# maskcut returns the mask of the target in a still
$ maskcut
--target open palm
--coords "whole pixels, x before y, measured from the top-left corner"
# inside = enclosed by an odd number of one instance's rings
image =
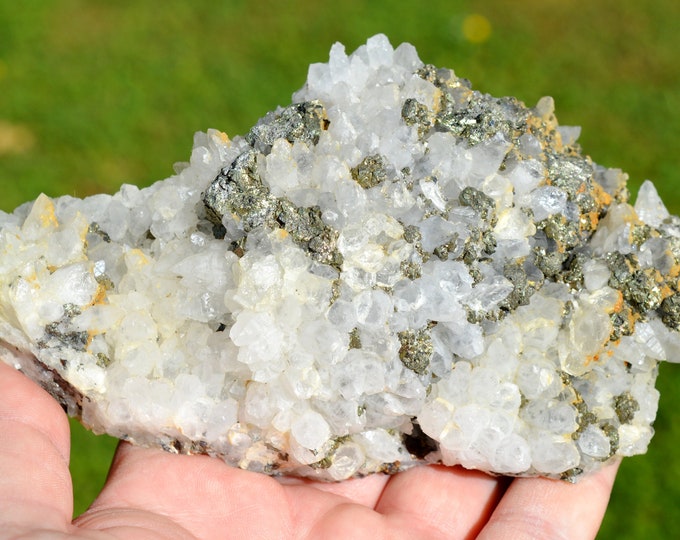
[[[617,467],[612,465],[574,485],[545,479],[517,479],[497,478],[456,467],[422,466],[392,476],[376,475],[334,484],[295,479],[277,479],[228,467],[219,460],[203,456],[180,456],[120,443],[104,489],[88,511],[72,522],[72,486],[68,466],[70,450],[68,421],[59,406],[47,393],[16,371],[0,362],[0,538],[167,539],[368,539],[567,538],[593,538],[597,532],[609,498]]]

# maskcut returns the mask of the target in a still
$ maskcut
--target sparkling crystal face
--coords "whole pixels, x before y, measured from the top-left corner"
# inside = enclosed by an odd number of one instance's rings
[[[499,474],[552,476],[572,480],[614,458],[646,451],[659,398],[654,386],[658,361],[678,359],[680,350],[680,221],[669,215],[651,183],[644,184],[633,207],[627,201],[626,174],[600,166],[579,151],[577,128],[558,126],[550,97],[529,108],[514,98],[497,98],[477,92],[450,70],[424,65],[408,43],[393,49],[384,36],[375,36],[349,57],[339,43],[332,47],[329,63],[311,65],[307,84],[293,96],[293,104],[265,115],[247,135],[231,139],[216,130],[197,135],[191,159],[176,175],[145,189],[125,185],[115,196],[40,198],[0,217],[0,357],[34,378],[93,430],[174,452],[211,454],[245,470],[337,480],[375,472],[394,472],[419,463],[457,464]]]

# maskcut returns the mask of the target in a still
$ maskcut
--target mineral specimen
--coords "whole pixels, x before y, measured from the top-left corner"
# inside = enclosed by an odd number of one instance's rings
[[[511,475],[542,475],[572,480],[614,458],[646,451],[659,398],[654,386],[658,361],[680,359],[680,220],[669,215],[651,183],[644,183],[633,207],[627,201],[626,174],[598,165],[579,152],[577,128],[558,126],[550,97],[530,109],[514,98],[495,98],[473,90],[450,70],[423,64],[408,43],[394,48],[379,34],[348,57],[340,43],[332,46],[329,63],[311,65],[307,84],[293,96],[293,104],[268,114],[242,139],[214,131],[196,134],[190,163],[176,166],[176,175],[143,190],[126,184],[115,196],[40,198],[0,217],[0,348],[2,359],[34,378],[90,429],[173,452],[210,454],[250,471],[338,480],[379,471],[394,472],[419,463],[443,463]]]

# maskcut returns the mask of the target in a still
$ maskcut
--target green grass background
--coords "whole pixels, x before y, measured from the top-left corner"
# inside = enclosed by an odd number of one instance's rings
[[[680,213],[678,146],[680,142],[680,1],[580,0],[377,2],[350,0],[327,2],[312,0],[208,1],[0,0],[0,209],[9,210],[40,193],[83,196],[99,192],[114,192],[123,182],[144,185],[171,175],[173,162],[188,160],[194,131],[215,127],[232,135],[244,133],[265,111],[290,102],[290,94],[304,83],[308,64],[327,60],[331,43],[341,40],[350,52],[376,32],[386,33],[394,45],[406,40],[415,45],[424,61],[448,68],[473,81],[474,87],[494,95],[514,95],[531,105],[544,95],[553,95],[562,125],[581,125],[583,150],[603,165],[619,167],[630,174],[633,193],[644,179],[653,179],[672,213]],[[599,538],[680,538],[680,391],[680,365],[662,365],[658,386],[662,394],[656,434],[647,455],[624,460]],[[87,507],[103,483],[116,441],[93,436],[74,423],[72,461],[76,515]],[[464,23],[471,14],[480,14],[490,23],[490,36],[479,44],[465,37]]]

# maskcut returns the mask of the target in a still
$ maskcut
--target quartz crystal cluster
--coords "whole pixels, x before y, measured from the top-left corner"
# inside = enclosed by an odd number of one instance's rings
[[[511,475],[542,475],[573,480],[614,457],[644,453],[652,436],[659,394],[654,387],[658,361],[680,359],[680,221],[668,213],[651,183],[644,183],[633,207],[628,201],[625,173],[598,165],[579,151],[578,128],[558,126],[550,97],[530,108],[513,98],[497,98],[475,91],[452,71],[423,64],[410,44],[394,47],[380,34],[348,56],[340,43],[331,48],[329,63],[311,65],[305,86],[293,96],[293,104],[267,114],[243,137],[230,138],[218,131],[196,134],[190,162],[176,165],[176,175],[142,190],[126,184],[116,194],[84,198],[42,196],[9,214],[0,213],[0,350],[1,358],[35,379],[88,427],[136,443],[181,453],[205,453],[250,471],[337,480],[378,472],[395,472],[419,463],[440,463]]]

